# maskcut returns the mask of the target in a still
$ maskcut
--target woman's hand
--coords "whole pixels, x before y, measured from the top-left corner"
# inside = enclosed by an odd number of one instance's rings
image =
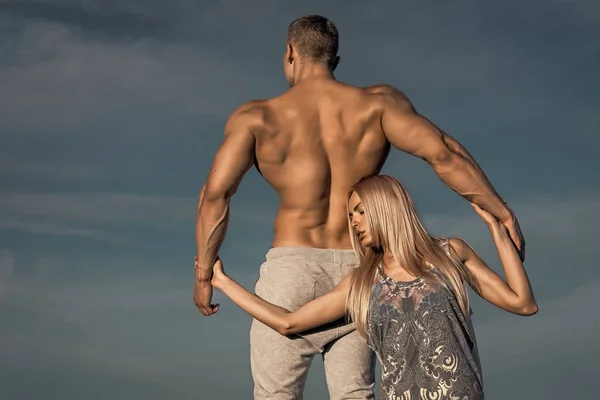
[[[222,262],[218,256],[213,267],[213,273],[211,281],[212,286],[218,290],[222,290],[226,282],[229,278],[224,271]]]
[[[224,285],[229,278],[224,272],[223,266],[222,262],[218,256],[213,266],[211,280],[210,279],[211,286],[219,290],[222,290]],[[194,266],[195,271],[198,267],[198,258],[197,255],[194,259]]]
[[[495,228],[500,228],[501,224],[499,220],[490,213],[484,210],[480,207],[474,203],[470,203],[476,212],[486,224],[490,229]]]

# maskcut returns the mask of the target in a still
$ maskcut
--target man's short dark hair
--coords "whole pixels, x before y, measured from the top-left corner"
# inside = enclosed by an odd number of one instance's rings
[[[287,42],[293,46],[302,58],[312,61],[316,61],[328,63],[332,61],[337,55],[339,44],[339,37],[337,29],[334,23],[328,18],[318,15],[309,15],[298,18],[289,25],[288,32]]]

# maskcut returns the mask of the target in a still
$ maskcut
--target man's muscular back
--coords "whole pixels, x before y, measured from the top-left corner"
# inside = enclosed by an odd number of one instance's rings
[[[522,237],[515,217],[496,193],[482,170],[463,146],[418,113],[403,93],[389,85],[378,85],[366,88],[353,87],[331,79],[309,79],[297,84],[285,94],[269,100],[253,101],[245,104],[232,113],[225,127],[225,138],[215,157],[209,176],[201,193],[197,221],[197,236],[199,252],[207,255],[203,265],[209,265],[224,238],[229,212],[229,202],[246,172],[254,164],[279,195],[280,204],[275,223],[274,246],[299,246],[329,248],[350,248],[350,240],[346,217],[346,198],[349,188],[363,177],[378,173],[384,164],[391,146],[424,160],[431,166],[441,180],[460,195],[496,216],[508,229],[515,243],[520,249]]]
[[[280,203],[275,222],[275,235],[272,246],[302,246],[322,248],[351,248],[348,228],[346,202],[349,189],[362,178],[379,172],[389,152],[390,145],[381,128],[381,106],[377,88],[362,89],[331,80],[313,80],[296,86],[284,94],[271,100],[248,103],[247,112],[254,114],[258,121],[254,127],[256,164],[262,175],[279,195]]]

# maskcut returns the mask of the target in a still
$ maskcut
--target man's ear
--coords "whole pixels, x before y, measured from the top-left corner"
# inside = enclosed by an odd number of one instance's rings
[[[337,67],[340,61],[340,57],[338,56],[336,56],[333,61],[331,65],[331,70],[334,71]]]
[[[294,61],[295,55],[294,49],[290,43],[287,43],[286,46],[286,53],[285,58],[287,62],[291,64]]]

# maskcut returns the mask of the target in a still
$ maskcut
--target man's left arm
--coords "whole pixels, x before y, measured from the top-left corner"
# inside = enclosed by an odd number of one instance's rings
[[[214,314],[219,307],[211,304],[212,288],[210,281],[212,273],[212,268],[217,258],[219,249],[225,238],[228,223],[230,201],[245,174],[254,163],[255,138],[252,129],[260,121],[256,108],[251,102],[237,109],[231,116],[226,123],[224,140],[217,152],[207,179],[201,191],[199,204],[196,217],[196,237],[197,253],[196,276],[194,290],[194,302],[202,314],[206,316]]]
[[[409,100],[403,93],[392,87],[380,86],[377,91],[381,96],[382,111],[381,126],[386,136],[393,146],[412,155],[423,159],[432,167],[438,176],[444,183],[463,197],[495,216],[509,230],[511,238],[519,250],[522,260],[524,257],[525,243],[516,217],[503,200],[497,193],[481,168],[465,148],[456,140],[444,132],[416,111]]]

